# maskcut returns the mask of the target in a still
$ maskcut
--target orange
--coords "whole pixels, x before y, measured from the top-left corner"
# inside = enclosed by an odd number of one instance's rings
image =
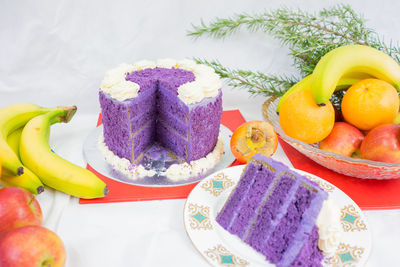
[[[390,84],[382,80],[374,79],[365,79],[354,84],[348,89],[343,98],[341,105],[342,113],[345,120],[356,127],[362,130],[369,130],[383,124],[390,123],[395,119],[399,111],[399,97],[395,88]]]
[[[311,90],[302,90],[289,95],[282,105],[279,114],[279,118],[280,124],[285,134],[297,140],[310,144],[318,142],[322,140],[329,135],[334,125],[335,119],[335,112],[333,106],[330,102],[323,106],[317,105],[313,97]]]
[[[259,153],[265,156],[270,156],[276,151],[278,144],[278,140],[277,135],[273,128],[273,126],[268,123],[264,121],[250,121],[243,124],[236,129],[233,134],[231,138],[230,143],[231,150],[236,159],[241,163],[247,163],[252,156]]]

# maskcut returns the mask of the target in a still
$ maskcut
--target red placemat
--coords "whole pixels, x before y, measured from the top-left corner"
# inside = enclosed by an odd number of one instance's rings
[[[191,191],[198,183],[195,183],[187,185],[172,187],[148,187],[125,184],[106,177],[97,172],[87,163],[87,169],[91,171],[106,183],[109,189],[109,193],[105,197],[101,198],[86,200],[88,199],[80,199],[79,204],[100,203],[120,202],[133,201],[155,200],[168,199],[177,199],[186,198]],[[239,110],[230,110],[228,111],[223,111],[221,123],[232,131],[245,122],[245,120]],[[101,116],[100,114],[97,124],[98,127],[101,123]],[[235,161],[231,165],[237,165],[239,164]]]
[[[359,207],[364,210],[392,209],[396,209],[400,208],[400,179],[385,180],[365,179],[356,178],[337,173],[318,164],[302,154],[285,142],[280,139],[280,143],[284,151],[295,168],[305,171],[320,177],[333,184],[345,193],[356,202]]]

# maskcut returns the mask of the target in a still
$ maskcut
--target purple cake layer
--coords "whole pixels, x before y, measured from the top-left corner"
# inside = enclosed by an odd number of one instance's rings
[[[140,88],[138,97],[123,101],[119,101],[100,91],[99,96],[103,118],[104,134],[105,142],[109,149],[119,156],[128,159],[134,164],[156,140],[169,149],[180,158],[188,162],[204,157],[213,150],[217,142],[222,112],[222,95],[221,90],[217,97],[207,98],[196,104],[187,105],[177,97],[178,86],[195,80],[194,73],[181,69],[149,68],[132,72],[126,76],[126,80],[139,84]]]
[[[266,172],[262,171],[267,167],[261,165],[257,172],[257,174],[253,177],[254,181],[248,191],[252,193],[246,196],[241,203],[240,207],[237,208],[238,212],[236,217],[229,231],[243,239],[253,219],[258,211],[257,211],[262,201],[266,198],[273,181],[275,175],[276,174],[270,171]]]
[[[132,157],[136,160],[140,159],[143,155],[143,151],[145,150],[154,143],[155,137],[155,133],[156,125],[155,121],[149,121],[149,123],[144,126],[140,131],[135,134],[131,141],[132,147]]]
[[[297,256],[295,260],[289,265],[292,267],[292,266],[303,267],[305,266],[310,267],[317,267],[321,266],[321,262],[323,258],[323,255],[321,251],[315,249],[318,245],[318,238],[319,240],[318,231],[318,227],[314,226],[312,232],[308,236],[308,240],[304,244]]]
[[[157,105],[159,110],[166,111],[173,115],[179,120],[186,124],[188,123],[189,119],[189,106],[187,105],[178,98],[177,97],[177,93],[161,85],[160,84],[158,88],[157,99]]]
[[[165,113],[158,113],[157,115],[157,119],[159,124],[163,124],[166,127],[170,128],[186,140],[190,139],[189,138],[188,125],[179,120],[173,115],[168,112],[163,112]]]
[[[289,266],[293,264],[299,264],[305,257],[313,255],[317,258],[309,260],[312,266],[321,266],[322,255],[317,246],[318,235],[315,224],[318,215],[322,207],[322,202],[329,196],[316,183],[292,171],[283,164],[272,159],[261,155],[255,155],[246,167],[236,187],[229,197],[222,210],[217,216],[216,220],[224,229],[236,235],[256,250],[264,255],[269,262],[274,263],[278,266]]]
[[[266,243],[264,248],[263,253],[267,258],[271,262],[276,264],[280,263],[294,237],[296,232],[298,228],[302,222],[302,216],[306,209],[310,206],[312,197],[315,197],[310,192],[303,184],[297,190],[294,198],[290,204],[284,217],[283,217]],[[281,266],[287,266],[286,264]]]
[[[156,136],[155,140],[162,145],[167,148],[173,151],[175,155],[179,157],[180,158],[188,158],[188,141],[186,141],[170,128],[161,123],[157,123],[156,128]]]
[[[217,216],[216,221],[225,229],[229,231],[233,220],[238,214],[237,208],[244,199],[242,196],[246,195],[254,181],[253,177],[256,173],[258,167],[255,162],[250,161],[245,168],[241,178],[238,183],[235,189],[231,193],[227,201],[220,212]]]
[[[288,175],[282,175],[278,181],[277,185],[266,201],[260,206],[258,214],[252,215],[256,218],[248,232],[245,242],[259,252],[263,252],[265,241],[268,240],[271,234],[285,213],[290,202],[290,200],[293,196],[298,186],[298,181]]]

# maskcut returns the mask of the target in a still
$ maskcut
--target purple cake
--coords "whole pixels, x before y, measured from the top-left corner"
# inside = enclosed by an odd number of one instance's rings
[[[315,224],[323,203],[328,196],[316,183],[297,173],[292,171],[283,164],[267,157],[257,154],[248,163],[236,187],[218,215],[216,220],[224,229],[237,236],[254,249],[265,256],[266,260],[278,266],[321,266],[323,255],[318,246],[318,228]]]
[[[125,158],[134,163],[139,163],[146,150],[152,146],[155,142],[162,145],[183,161],[189,162],[204,157],[213,150],[218,140],[219,130],[222,112],[222,99],[221,84],[217,74],[215,74],[212,68],[197,64],[189,60],[177,61],[166,59],[155,63],[148,61],[142,61],[132,65],[122,65],[106,74],[99,95],[102,117],[104,141],[110,151],[121,158]]]

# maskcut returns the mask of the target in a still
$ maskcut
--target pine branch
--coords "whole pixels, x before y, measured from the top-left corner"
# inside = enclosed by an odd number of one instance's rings
[[[293,10],[286,8],[282,8],[272,11],[251,15],[246,13],[234,15],[228,18],[217,18],[207,24],[202,20],[198,26],[192,24],[192,28],[187,35],[197,38],[204,36],[216,38],[224,38],[243,28],[251,32],[264,32],[280,40],[282,45],[289,46],[290,54],[293,59],[293,64],[303,77],[311,74],[317,63],[326,53],[340,46],[351,44],[369,45],[393,57],[396,61],[400,63],[400,45],[389,40],[388,44],[373,30],[366,27],[364,18],[358,14],[348,5],[337,5],[328,9],[324,9],[317,13],[311,13],[300,10]],[[226,68],[222,73],[229,76],[224,77],[220,74],[222,78],[228,78],[231,85],[235,87],[244,87],[251,93],[259,93],[280,95],[288,85],[293,83],[296,79],[282,76],[266,75],[258,72],[230,70]],[[207,62],[217,70],[224,70],[223,66],[217,62]],[[273,89],[276,85],[280,89]]]
[[[226,79],[229,86],[236,87],[247,88],[249,92],[254,95],[275,96],[282,96],[286,90],[295,84],[299,80],[294,77],[281,76],[271,75],[266,75],[260,72],[254,72],[247,70],[233,70],[226,67],[222,66],[222,64],[215,60],[209,61],[204,59],[194,58],[195,62],[199,64],[204,64],[214,68],[215,72],[222,78]]]

